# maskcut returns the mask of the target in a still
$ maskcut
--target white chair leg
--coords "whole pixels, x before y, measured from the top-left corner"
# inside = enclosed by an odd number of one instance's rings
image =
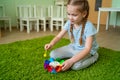
[[[51,26],[50,27],[52,33],[53,31],[53,20],[51,20]]]
[[[50,24],[51,26],[50,20],[48,20],[48,27],[50,30]]]
[[[44,20],[43,22],[44,26],[43,24],[44,30],[45,33],[46,29],[46,20]]]
[[[28,19],[27,21],[27,32],[29,35],[30,31],[30,27]]]
[[[33,28],[33,27],[32,23],[28,23],[31,25],[29,25],[30,27],[30,32]]]
[[[23,31],[22,20],[20,20],[20,31]]]
[[[61,27],[61,31],[64,25],[64,21],[62,21],[61,25],[62,23]]]
[[[9,29],[10,33],[12,30],[11,23],[11,19],[9,19]]]
[[[4,28],[6,31],[7,27],[6,20],[4,20],[3,23]]]
[[[17,28],[16,26],[17,30],[19,28],[19,24],[17,22]]]
[[[59,21],[56,21],[56,30],[59,30]]]
[[[38,33],[39,31],[39,21],[38,19],[36,24],[37,30]]]

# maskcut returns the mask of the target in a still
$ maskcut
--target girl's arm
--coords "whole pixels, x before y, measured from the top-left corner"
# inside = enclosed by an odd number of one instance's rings
[[[73,64],[82,59],[87,55],[89,54],[92,46],[93,38],[92,36],[91,36],[87,38],[86,41],[85,45],[85,49],[84,49],[76,55],[69,59],[64,62],[63,65],[62,70],[64,71],[70,68]]]
[[[56,37],[53,38],[50,43],[45,45],[45,49],[48,50],[49,49],[54,45],[64,36],[67,31],[65,30],[61,30]]]
[[[89,54],[92,47],[93,37],[91,36],[87,38],[86,37],[85,49],[84,49],[79,53],[71,58],[71,59],[73,62],[74,63],[82,59],[87,55]]]

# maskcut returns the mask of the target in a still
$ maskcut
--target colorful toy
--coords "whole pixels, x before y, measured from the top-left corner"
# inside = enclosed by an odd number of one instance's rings
[[[51,73],[56,73],[61,71],[62,69],[62,63],[65,61],[60,59],[60,58],[55,59],[51,58],[49,60],[45,60],[44,65],[44,69]]]

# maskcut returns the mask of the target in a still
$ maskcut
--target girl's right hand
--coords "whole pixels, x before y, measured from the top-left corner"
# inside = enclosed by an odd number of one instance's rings
[[[52,45],[50,44],[45,44],[44,49],[47,50],[52,48]]]

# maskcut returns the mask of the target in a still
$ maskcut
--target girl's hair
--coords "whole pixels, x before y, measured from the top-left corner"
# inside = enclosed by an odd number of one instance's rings
[[[82,42],[82,36],[84,32],[85,25],[89,14],[89,4],[87,0],[68,0],[67,6],[68,5],[78,6],[78,9],[81,13],[86,11],[87,14],[86,15],[83,19],[82,22],[82,29],[80,38],[79,42],[81,46]],[[75,41],[74,40],[73,31],[73,25],[72,23],[70,28],[71,36],[71,42]]]

